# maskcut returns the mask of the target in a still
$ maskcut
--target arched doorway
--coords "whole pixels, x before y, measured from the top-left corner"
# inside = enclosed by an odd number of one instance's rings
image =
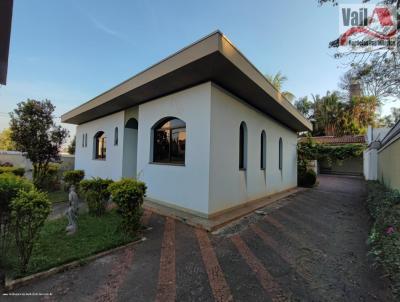
[[[134,118],[130,118],[126,123],[124,128],[123,159],[122,176],[129,178],[137,178],[137,153],[138,131],[138,121]]]

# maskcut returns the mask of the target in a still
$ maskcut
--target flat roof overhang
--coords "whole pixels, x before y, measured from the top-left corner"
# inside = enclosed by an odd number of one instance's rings
[[[179,51],[104,93],[61,116],[62,123],[81,124],[178,91],[209,81],[213,82],[240,98],[264,113],[295,131],[303,131],[312,130],[312,124],[286,99],[274,88],[271,84],[238,50],[221,32],[217,31]]]

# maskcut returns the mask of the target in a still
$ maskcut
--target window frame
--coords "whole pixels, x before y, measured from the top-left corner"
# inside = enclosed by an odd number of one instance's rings
[[[106,135],[104,131],[97,131],[94,137],[93,152],[94,150],[93,158],[94,160],[98,160],[105,161],[107,157],[107,144]],[[99,151],[99,147],[100,141],[102,141],[102,146],[100,154]]]
[[[186,130],[186,122],[180,118],[174,117],[167,117],[162,119],[155,123],[155,124],[152,128],[152,138],[151,159],[150,163],[153,164],[165,165],[178,166],[185,166],[186,160],[186,144],[187,140],[186,135],[187,131]],[[172,149],[172,140],[173,134],[178,133],[178,137],[181,132],[185,132],[185,140],[183,157],[183,161],[175,161],[171,159],[173,154]],[[156,149],[158,145],[156,142],[157,138],[157,132],[167,132],[168,142],[168,161],[162,160],[156,160]],[[172,121],[177,120],[185,126],[180,125],[168,127],[163,127],[167,123]],[[183,129],[184,131],[173,132],[175,131]]]

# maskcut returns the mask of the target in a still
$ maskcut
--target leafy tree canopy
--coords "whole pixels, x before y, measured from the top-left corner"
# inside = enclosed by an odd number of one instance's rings
[[[0,150],[4,150],[9,151],[15,150],[15,145],[12,140],[11,137],[11,131],[8,127],[1,132],[0,133]]]
[[[55,106],[48,100],[40,101],[29,99],[27,101],[17,104],[17,108],[10,114],[11,119],[10,124],[11,134],[11,138],[14,142],[17,150],[23,152],[28,159],[33,163],[33,177],[35,185],[41,188],[51,162],[58,162],[60,158],[59,152],[62,145],[68,135],[68,131],[60,126],[55,124],[54,119],[54,114]]]

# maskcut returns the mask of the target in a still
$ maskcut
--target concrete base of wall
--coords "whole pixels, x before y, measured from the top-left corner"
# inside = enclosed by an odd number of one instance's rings
[[[257,210],[288,196],[307,189],[295,187],[281,192],[242,204],[233,208],[228,209],[206,217],[203,213],[201,216],[189,210],[172,207],[168,204],[163,202],[145,199],[143,207],[148,210],[164,216],[170,217],[181,221],[195,227],[204,229],[208,231],[214,231],[229,223]]]

